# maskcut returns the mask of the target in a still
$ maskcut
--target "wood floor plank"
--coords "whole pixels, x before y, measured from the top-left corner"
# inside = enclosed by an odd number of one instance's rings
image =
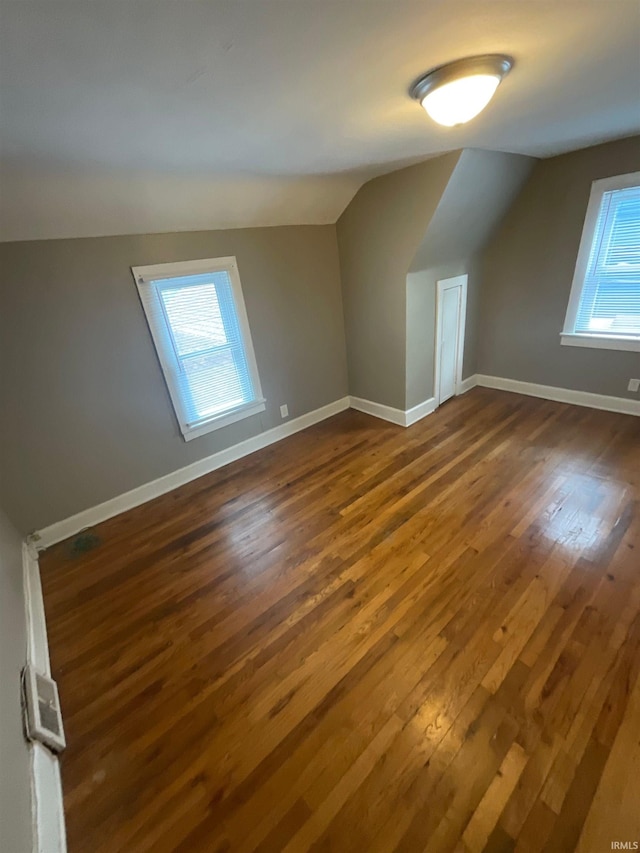
[[[526,765],[528,757],[526,751],[515,741],[507,753],[496,775],[490,784],[462,835],[462,849],[467,850],[471,853],[479,853],[484,849],[493,830],[506,804]]]
[[[477,388],[406,430],[350,410],[98,526],[87,540],[63,542],[40,555],[53,672],[59,684],[69,746],[62,761],[69,853],[301,851],[556,851],[608,849],[618,830],[636,834],[640,653],[640,419]]]
[[[578,853],[586,853],[611,847],[611,841],[628,842],[638,841],[640,837],[640,711],[640,674],[632,687],[625,714],[609,753],[601,779],[582,828],[577,849]]]

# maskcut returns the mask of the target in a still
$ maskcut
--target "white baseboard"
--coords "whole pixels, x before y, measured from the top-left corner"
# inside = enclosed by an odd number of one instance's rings
[[[435,398],[431,397],[425,401],[409,409],[404,412],[405,420],[404,425],[408,427],[427,416],[435,411],[436,407],[436,403]]]
[[[34,853],[63,853],[67,850],[62,787],[59,760],[47,748],[38,743],[32,743],[30,747],[33,849]],[[49,655],[45,615],[37,554],[32,545],[23,542],[23,578],[27,627],[27,661],[46,675],[50,675]]]
[[[362,412],[387,421],[399,426],[407,427],[415,423],[433,412],[436,408],[435,399],[431,398],[407,410],[401,410],[365,399],[351,396],[350,399],[350,407]]]
[[[513,392],[559,402],[619,413],[640,416],[640,401],[544,385],[505,378],[478,374],[475,378],[478,386]]]
[[[409,426],[436,410],[435,399],[431,398],[406,411],[352,396],[343,398],[194,463],[38,531],[30,537],[30,542],[41,550],[75,535],[81,531],[155,498],[234,461],[283,439],[350,407],[400,426]],[[499,377],[477,374],[466,378],[459,385],[458,394],[465,393],[477,385],[567,403],[632,415],[640,416],[640,401],[541,385]]]
[[[477,386],[477,375],[474,374],[461,381],[458,385],[456,392],[457,396],[465,393]]]
[[[54,524],[32,534],[30,540],[39,551],[79,533],[83,529],[96,525],[121,513],[138,506],[241,458],[294,434],[349,408],[349,397],[345,397],[191,464]]]
[[[22,549],[23,563],[23,577],[26,613],[27,631],[27,660],[46,675],[50,675],[50,666],[44,606],[37,552],[31,543],[23,543]]]
[[[405,426],[405,411],[361,398],[350,396],[350,407],[357,410],[400,426]]]
[[[33,743],[31,749],[32,796],[33,804],[33,851],[40,853],[67,853],[62,787],[59,763],[57,758],[39,743]]]

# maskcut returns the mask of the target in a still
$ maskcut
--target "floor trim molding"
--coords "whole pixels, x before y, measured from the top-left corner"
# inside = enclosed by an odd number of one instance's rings
[[[404,412],[405,420],[404,425],[408,427],[434,412],[436,408],[436,402],[434,397],[432,397]]]
[[[362,398],[350,396],[350,404],[351,408],[384,420],[399,426],[408,427],[435,411],[436,405],[435,398],[432,397],[407,410],[402,410]]]
[[[549,400],[618,413],[640,416],[640,401],[618,397],[592,393],[493,376],[478,374],[474,377],[478,386],[524,394]]]
[[[31,743],[30,748],[33,848],[38,853],[63,853],[67,850],[62,786],[59,759],[40,743]],[[46,675],[50,675],[49,654],[45,615],[37,553],[31,544],[23,542],[23,578],[27,627],[27,661]]]
[[[356,410],[379,418],[400,426],[405,426],[405,411],[362,398],[350,396],[350,407]]]
[[[410,426],[433,412],[437,407],[433,397],[405,411],[358,397],[345,397],[212,455],[38,531],[30,537],[31,544],[41,550],[75,535],[79,532],[153,499],[193,480],[309,427],[350,407],[402,427]],[[466,377],[460,384],[457,393],[462,394],[478,386],[513,392],[555,401],[625,414],[640,416],[640,401],[590,393],[481,374]]]
[[[23,576],[27,629],[27,660],[46,676],[50,675],[50,665],[45,615],[37,551],[31,543],[24,542],[22,546],[23,570]]]
[[[29,539],[37,550],[42,550],[75,535],[81,531],[147,502],[174,489],[298,432],[349,408],[350,398],[344,397],[331,403],[209,456],[104,502],[36,532]]]
[[[477,386],[477,376],[478,375],[474,374],[462,380],[458,385],[456,391],[456,395],[460,395],[465,393]]]

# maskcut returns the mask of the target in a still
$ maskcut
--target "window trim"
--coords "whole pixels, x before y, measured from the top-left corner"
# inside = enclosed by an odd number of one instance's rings
[[[599,212],[604,193],[640,185],[640,171],[598,180],[592,184],[569,299],[563,329],[560,335],[562,345],[606,349],[613,350],[640,351],[640,336],[636,337],[601,334],[575,333],[575,326],[592,246]]]
[[[263,395],[237,263],[235,256],[131,267],[147,323],[179,426],[185,442],[197,437],[229,425],[266,410],[266,401]],[[151,323],[147,307],[155,298],[151,286],[153,280],[225,271],[229,276],[239,326],[252,385],[256,396],[254,400],[192,425],[188,424],[180,391],[173,379],[173,370],[165,354],[166,343],[157,329]]]

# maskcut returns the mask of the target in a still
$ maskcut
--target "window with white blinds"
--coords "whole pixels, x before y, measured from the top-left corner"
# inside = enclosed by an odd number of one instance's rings
[[[131,268],[134,276],[182,434],[187,440],[257,413],[265,409],[236,261],[232,257],[180,263]]]
[[[614,349],[640,350],[640,173],[594,182],[592,189],[565,325],[562,335],[562,344],[603,347]]]

